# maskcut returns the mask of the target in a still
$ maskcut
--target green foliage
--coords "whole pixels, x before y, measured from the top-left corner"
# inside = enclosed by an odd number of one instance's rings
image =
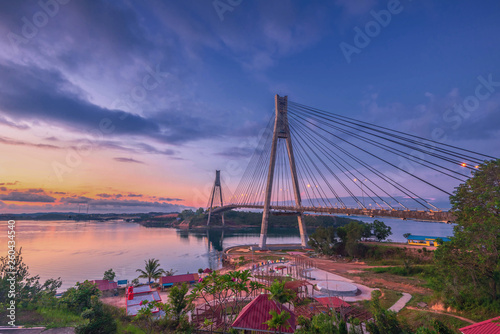
[[[141,278],[145,278],[148,280],[148,284],[150,283],[153,278],[156,282],[156,280],[166,273],[165,270],[160,268],[159,260],[157,259],[152,258],[152,259],[145,260],[145,270],[139,269],[135,271],[142,273],[137,277]]]
[[[391,311],[385,310],[380,306],[380,299],[381,293],[377,290],[372,291],[371,311],[373,315],[374,322],[366,322],[366,328],[370,334],[400,334],[409,333],[407,329],[403,325],[399,323],[396,313]]]
[[[239,309],[239,305],[244,305],[249,301],[253,292],[263,288],[263,285],[255,281],[251,280],[251,275],[249,270],[243,271],[232,271],[224,274],[220,274],[216,271],[206,276],[195,285],[190,295],[190,299],[200,298],[204,300],[208,307],[210,312],[216,312],[217,305],[223,305],[231,301],[236,303],[234,309]],[[226,320],[226,324],[230,324],[236,318],[237,314],[229,313],[229,308],[226,307],[224,317]]]
[[[352,331],[348,332],[346,323],[339,314],[335,313],[329,314],[324,313],[320,313],[313,316],[311,320],[310,320],[301,316],[300,315],[297,322],[301,327],[294,332],[297,334],[322,334],[326,333],[331,334],[337,334],[358,333],[359,329],[358,325],[351,325],[351,330]]]
[[[273,300],[282,305],[283,304],[288,303],[293,301],[296,296],[293,290],[287,289],[285,287],[285,281],[281,282],[277,280],[274,280],[270,287],[266,288],[269,292],[269,300]]]
[[[95,284],[90,282],[87,280],[82,283],[77,282],[75,287],[69,288],[62,296],[60,300],[61,304],[66,306],[69,309],[75,312],[80,313],[92,307],[92,297],[95,296],[99,297],[101,293]]]
[[[75,332],[77,334],[109,334],[116,333],[117,329],[117,324],[111,313],[106,311],[105,310],[102,303],[98,298],[98,296],[91,296],[91,308],[84,311],[81,315],[83,319],[87,319],[89,321],[87,323],[76,327]]]
[[[24,263],[22,255],[22,248],[13,254],[0,257],[0,305],[8,302],[13,299],[16,300],[17,307],[20,307],[35,303],[44,298],[53,298],[57,290],[62,284],[61,278],[55,279],[49,279],[42,284],[39,283],[40,278],[38,275],[34,276],[30,276],[29,267]],[[11,291],[11,283],[14,282],[15,290]]]
[[[441,294],[445,301],[459,309],[469,309],[484,305],[488,305],[500,313],[500,160],[485,162],[476,170],[471,178],[457,188],[450,198],[453,213],[456,217],[454,235],[451,240],[438,247],[434,254],[438,270],[436,278],[432,282],[432,287]]]
[[[373,234],[377,239],[379,242],[385,239],[392,234],[391,228],[381,221],[377,220],[375,220],[371,225],[371,226],[373,230]]]
[[[335,254],[346,255],[353,257],[364,257],[368,249],[367,247],[359,243],[362,237],[367,235],[367,232],[372,225],[357,221],[350,221],[346,226],[334,227],[332,226],[325,228],[320,227],[313,233],[309,236],[309,245],[318,253],[326,255],[331,255]]]
[[[105,271],[103,276],[103,280],[113,281],[115,279],[116,275],[116,273],[112,270],[114,269],[110,269],[106,271]]]
[[[187,297],[188,287],[187,283],[183,283],[181,287],[173,286],[170,290],[169,297],[169,301],[174,318],[175,321],[179,322],[185,312],[187,307],[190,303]]]
[[[412,234],[410,233],[407,233],[403,234],[403,237],[407,239],[408,239],[408,237]]]
[[[309,245],[318,253],[326,255],[332,255],[336,253],[335,245],[339,242],[336,237],[336,228],[331,226],[326,228],[320,227],[313,233],[309,237]]]
[[[270,329],[274,329],[276,334],[277,333],[282,331],[280,330],[290,327],[290,323],[289,325],[288,320],[292,316],[286,311],[281,311],[279,314],[276,310],[271,310],[270,309],[269,314],[273,317],[264,323],[267,324]]]

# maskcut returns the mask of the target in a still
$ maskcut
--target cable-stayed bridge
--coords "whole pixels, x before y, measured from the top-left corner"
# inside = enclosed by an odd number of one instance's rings
[[[216,173],[216,178],[209,202],[209,215],[233,209],[243,208],[263,210],[260,243],[260,248],[266,248],[267,229],[270,214],[297,215],[302,245],[307,246],[307,235],[303,217],[304,213],[317,213],[387,217],[449,222],[455,220],[450,212],[441,210],[435,205],[428,194],[451,195],[451,189],[467,180],[483,161],[494,157],[422,137],[391,129],[290,101],[285,97],[275,95],[275,115],[271,119],[230,201],[224,201],[219,172]]]

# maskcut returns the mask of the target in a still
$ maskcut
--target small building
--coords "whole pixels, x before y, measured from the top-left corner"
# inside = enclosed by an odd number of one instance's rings
[[[102,292],[110,290],[114,290],[118,288],[118,286],[117,282],[106,280],[93,280],[89,282],[96,284],[98,289],[102,291]]]
[[[169,287],[174,285],[175,284],[180,284],[184,283],[193,284],[199,281],[199,276],[196,272],[196,274],[188,274],[178,275],[168,276],[164,276],[160,278],[160,283],[163,288]]]
[[[273,310],[279,313],[285,311],[289,313],[290,317],[287,321],[288,326],[284,326],[280,329],[280,333],[294,333],[296,328],[296,315],[286,307],[273,300],[269,300],[269,294],[261,294],[243,308],[236,319],[232,324],[232,328],[240,330],[250,331],[253,333],[275,333],[274,329],[269,328],[266,322],[272,318],[270,311]]]
[[[141,308],[145,307],[144,302],[145,301],[151,302],[156,301],[162,302],[161,298],[157,290],[152,290],[149,285],[145,285],[136,287],[129,286],[127,290],[126,297],[126,314],[130,316],[134,316],[138,313]],[[152,308],[152,314],[159,315],[160,310],[157,308]]]
[[[464,334],[500,334],[500,317],[496,317],[488,320],[470,325],[459,329],[460,332]]]
[[[437,239],[441,239],[443,242],[447,242],[451,240],[450,239],[445,237],[422,236],[413,235],[409,235],[407,238],[407,242],[409,245],[430,246],[439,246]]]
[[[332,296],[334,297],[315,297],[314,299],[322,305],[328,308],[329,309],[333,309],[337,310],[342,309],[348,309],[352,306],[346,302],[338,297]]]

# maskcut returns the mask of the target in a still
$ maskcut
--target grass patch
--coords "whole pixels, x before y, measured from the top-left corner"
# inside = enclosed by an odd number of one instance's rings
[[[406,308],[398,313],[398,318],[403,321],[404,321],[414,330],[423,327],[427,327],[434,318],[442,322],[451,329],[453,329],[456,333],[460,333],[457,329],[470,325],[470,323],[464,321],[451,316],[424,311],[406,309]]]
[[[384,273],[388,273],[393,275],[404,276],[415,276],[421,274],[425,274],[419,276],[425,276],[428,272],[428,268],[425,266],[411,266],[408,268],[406,268],[402,266],[394,266],[392,267],[381,267],[369,268],[365,270],[370,271],[381,274]]]
[[[30,314],[30,316],[21,318],[21,321],[18,323],[28,326],[36,326],[40,325],[49,328],[72,327],[85,323],[85,320],[81,318],[81,316],[69,311],[70,310],[59,308],[55,308],[41,307],[33,311],[23,311]]]
[[[387,309],[394,305],[402,296],[402,293],[397,291],[384,289],[381,289],[382,293],[383,293],[383,297],[380,298],[380,304],[382,308]]]

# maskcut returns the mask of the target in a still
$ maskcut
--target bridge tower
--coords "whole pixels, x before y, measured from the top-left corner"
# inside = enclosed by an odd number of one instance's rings
[[[271,151],[264,205],[259,246],[262,250],[266,248],[267,233],[270,210],[270,206],[274,174],[276,159],[277,144],[279,140],[285,140],[288,155],[289,165],[290,167],[296,207],[301,208],[301,198],[297,175],[296,168],[288,122],[287,110],[288,104],[287,96],[281,97],[277,94],[275,97],[275,120]],[[308,240],[302,212],[298,213],[298,221],[302,246],[307,246],[307,242]]]
[[[212,211],[213,209],[214,199],[220,199],[220,204],[221,208],[224,204],[223,203],[223,199],[221,183],[220,176],[220,170],[216,170],[216,175],[213,188],[209,199],[209,212],[207,222],[207,227],[210,223],[210,220]],[[222,211],[222,224],[225,225],[224,218],[224,214]]]

